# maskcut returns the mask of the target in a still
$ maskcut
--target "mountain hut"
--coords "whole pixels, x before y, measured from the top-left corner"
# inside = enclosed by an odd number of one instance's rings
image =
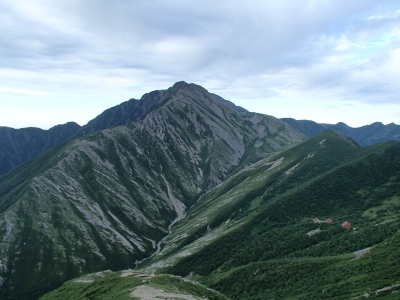
[[[342,223],[342,227],[347,228],[345,229],[350,229],[352,226],[350,222],[346,221]]]

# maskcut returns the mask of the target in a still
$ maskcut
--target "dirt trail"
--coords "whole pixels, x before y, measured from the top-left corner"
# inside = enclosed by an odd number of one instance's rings
[[[143,285],[136,287],[134,291],[129,295],[132,297],[136,297],[142,300],[166,299],[187,300],[198,300],[203,299],[205,298],[200,298],[189,295],[173,293],[169,293],[164,291],[163,290],[144,285]]]

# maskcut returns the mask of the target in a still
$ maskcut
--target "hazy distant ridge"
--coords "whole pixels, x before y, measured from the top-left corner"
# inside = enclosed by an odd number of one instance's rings
[[[400,126],[393,123],[385,125],[380,122],[376,122],[372,124],[356,128],[351,127],[342,122],[335,124],[322,124],[307,120],[297,120],[290,118],[283,118],[281,119],[308,137],[312,137],[327,129],[332,129],[343,133],[351,138],[362,146],[366,146],[390,140],[400,141]]]
[[[32,127],[28,128],[17,129],[6,127],[0,127],[0,176],[12,169],[29,160],[46,150],[52,147],[60,144],[71,138],[81,127],[76,123],[71,122],[53,127],[48,130],[44,130]]]

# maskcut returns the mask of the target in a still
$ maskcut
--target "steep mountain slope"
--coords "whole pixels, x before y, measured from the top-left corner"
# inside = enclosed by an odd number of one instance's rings
[[[157,90],[143,95],[140,100],[134,99],[133,98],[114,107],[108,109],[82,127],[75,135],[75,137],[80,137],[90,133],[123,125],[130,123],[139,119],[157,107],[161,105],[170,97],[174,87],[164,90]],[[246,112],[246,110],[216,95],[213,95],[214,98],[218,98],[218,102],[224,103],[225,105],[234,110],[241,112]],[[185,86],[186,82],[177,82],[175,87],[180,85]]]
[[[115,269],[135,267],[135,262],[148,256],[158,248],[157,242],[167,235],[173,223],[183,218],[186,210],[209,188],[218,184],[241,167],[302,141],[305,137],[283,122],[272,117],[251,113],[238,109],[198,86],[181,82],[168,89],[163,103],[152,110],[137,121],[128,125],[93,133],[51,149],[31,161],[0,178],[0,230],[1,274],[3,285],[0,290],[2,299],[20,299],[30,295],[32,299],[59,285],[67,279],[89,272],[110,268]]]
[[[400,141],[400,126],[393,123],[387,125],[377,122],[357,128],[350,127],[342,122],[335,124],[319,124],[313,121],[305,120],[297,120],[290,118],[282,118],[282,120],[308,137],[314,136],[327,129],[331,129],[339,131],[350,137],[362,146],[366,146],[391,140],[395,140]]]
[[[192,277],[234,299],[322,299],[326,298],[345,299],[361,296],[367,292],[372,296],[386,294],[399,289],[398,281],[400,277],[398,255],[398,230],[400,223],[400,143],[392,142],[361,148],[345,137],[333,131],[327,131],[299,145],[268,159],[262,160],[225,180],[222,184],[210,190],[191,208],[185,219],[174,226],[172,234],[163,240],[162,250],[141,265],[142,270],[150,273],[163,272]],[[341,226],[344,221],[350,221],[352,228],[348,229]],[[363,253],[368,255],[356,260],[352,260]]]
[[[5,127],[0,127],[0,176],[21,164],[31,159],[35,156],[52,147],[62,143],[69,139],[79,131],[80,126],[74,122],[70,122],[65,124],[52,127],[48,130],[44,130],[37,128],[30,128],[16,129]]]
[[[141,118],[154,109],[162,105],[171,95],[173,87],[166,90],[158,90],[143,95],[140,100],[131,99],[116,106],[108,109],[82,127],[73,122],[62,125],[58,125],[48,130],[44,130],[37,128],[30,128],[16,129],[5,127],[0,127],[0,176],[6,173],[12,169],[24,163],[46,150],[52,147],[60,144],[68,140],[81,137],[87,134],[106,129],[110,129],[119,126],[128,124]],[[211,95],[226,106],[238,112],[246,112],[246,110],[216,95]],[[176,83],[185,85],[186,83]]]
[[[77,124],[72,122],[62,125],[58,125],[48,130],[44,130],[37,128],[28,128],[16,129],[5,127],[0,127],[0,176],[6,173],[12,169],[26,162],[41,153],[50,148],[68,140],[81,137],[87,134],[106,129],[114,128],[118,126],[125,125],[142,117],[156,107],[162,104],[165,99],[169,95],[168,90],[163,90],[159,91],[154,91],[146,94],[139,100],[131,99],[116,106],[108,109],[82,127]]]
[[[80,137],[90,133],[123,125],[125,125],[142,117],[155,108],[161,105],[170,94],[168,90],[158,90],[143,95],[141,100],[131,99],[118,105],[108,109],[82,127],[75,135],[75,137]]]

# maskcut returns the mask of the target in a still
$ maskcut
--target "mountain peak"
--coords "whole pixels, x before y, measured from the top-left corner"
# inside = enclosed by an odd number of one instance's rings
[[[371,126],[380,127],[386,126],[381,122],[375,122],[371,124]]]
[[[182,88],[187,86],[189,84],[184,81],[179,81],[177,82],[172,86],[175,88]]]
[[[336,125],[336,127],[340,128],[345,129],[345,130],[350,128],[346,123],[342,122],[338,122]]]

